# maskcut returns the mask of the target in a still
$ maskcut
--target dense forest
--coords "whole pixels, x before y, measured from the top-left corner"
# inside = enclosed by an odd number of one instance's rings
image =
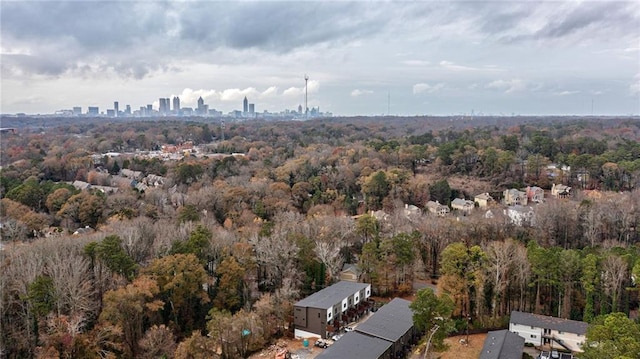
[[[412,294],[416,280],[431,282],[454,302],[452,315],[458,329],[465,328],[469,317],[474,328],[501,328],[513,309],[598,323],[600,314],[637,312],[640,272],[640,121],[636,118],[482,118],[390,117],[386,118],[340,118],[295,122],[257,121],[222,123],[218,120],[98,121],[94,119],[1,119],[18,130],[1,134],[0,211],[2,242],[0,279],[1,355],[9,358],[54,357],[113,358],[241,358],[268,345],[275,338],[291,334],[292,303],[336,281],[345,263],[355,263],[378,298]],[[536,219],[518,224],[510,220],[501,201],[504,189],[523,189],[535,185],[545,190],[545,201],[531,205]],[[483,192],[496,199],[490,207],[438,216],[425,209],[430,200],[449,206],[455,198],[472,200]],[[162,179],[143,187],[122,178],[124,170]],[[151,155],[169,148],[187,148],[177,160]],[[572,187],[570,195],[558,199],[549,194],[554,183]],[[81,189],[73,182],[93,185]]]

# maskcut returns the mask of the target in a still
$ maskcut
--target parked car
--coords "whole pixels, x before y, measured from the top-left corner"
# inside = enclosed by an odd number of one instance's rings
[[[334,341],[336,341],[340,339],[343,335],[344,334],[338,334],[334,335],[330,338]]]
[[[344,328],[345,332],[350,332],[354,330],[354,328],[349,326],[348,326]]]
[[[326,348],[329,346],[329,343],[322,339],[318,339],[314,344],[314,346],[325,349]]]
[[[554,359],[559,359],[560,357],[559,352],[556,350],[552,350],[551,353],[551,358]]]

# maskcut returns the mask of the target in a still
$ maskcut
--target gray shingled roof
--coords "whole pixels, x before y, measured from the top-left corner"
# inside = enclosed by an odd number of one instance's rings
[[[583,335],[587,332],[588,324],[584,322],[566,319],[535,314],[516,311],[512,311],[510,318],[510,323],[525,325],[546,329],[550,329],[565,332]]]
[[[391,347],[392,343],[382,339],[372,337],[355,332],[348,332],[332,345],[323,351],[320,355],[316,356],[316,359],[378,359]]]
[[[394,342],[396,341],[406,333],[413,327],[413,312],[409,307],[410,301],[399,298],[395,298],[390,302],[382,307],[364,322],[358,325],[355,330],[359,332]]]
[[[358,291],[365,289],[370,285],[366,283],[357,283],[346,281],[340,281],[309,296],[297,302],[294,306],[317,308],[324,309],[328,309],[334,305],[341,302],[344,299]]]
[[[487,335],[479,359],[521,359],[525,340],[518,335],[507,330],[501,330],[497,331],[490,331]]]

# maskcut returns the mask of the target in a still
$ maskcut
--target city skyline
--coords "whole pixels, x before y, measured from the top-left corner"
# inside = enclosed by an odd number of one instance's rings
[[[640,114],[640,4],[633,2],[417,2],[413,3],[377,2],[70,2],[1,2],[1,113],[49,113],[78,106],[108,109],[117,101],[134,109],[150,104],[157,109],[161,97],[169,104],[177,96],[182,107],[196,108],[200,96],[210,107],[225,113],[236,110],[245,96],[251,98],[258,112],[294,109],[305,102],[305,74],[309,74],[308,91],[309,108],[319,107],[336,115],[453,115],[462,113],[544,115],[619,115]]]

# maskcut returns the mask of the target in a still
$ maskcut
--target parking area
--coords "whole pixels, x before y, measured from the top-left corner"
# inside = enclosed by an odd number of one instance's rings
[[[573,355],[569,353],[565,353],[554,350],[550,351],[540,351],[539,355],[535,358],[538,359],[574,359]]]

